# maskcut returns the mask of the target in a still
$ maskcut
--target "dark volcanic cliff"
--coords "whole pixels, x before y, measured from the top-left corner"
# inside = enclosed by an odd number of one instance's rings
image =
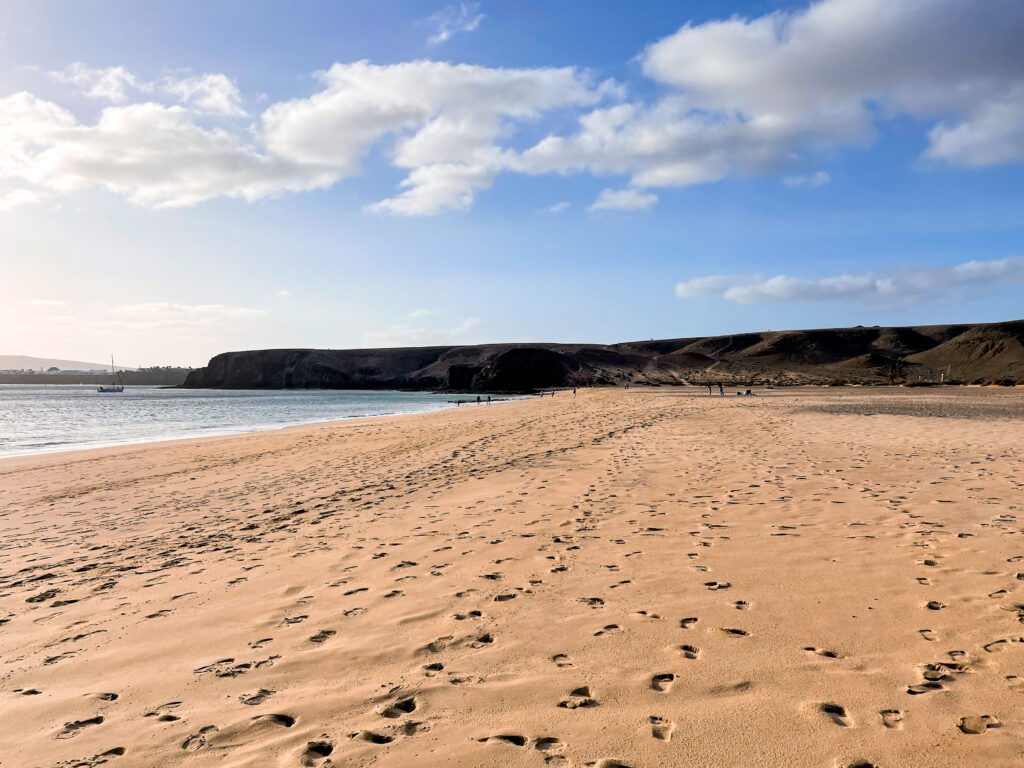
[[[955,380],[998,379],[1024,379],[1024,320],[990,324],[884,328],[878,327],[784,331],[600,345],[543,343],[344,350],[289,349],[230,352],[214,356],[206,367],[191,372],[183,386],[193,388],[297,388],[455,390],[466,391],[512,392],[579,384],[617,384],[628,382],[651,384],[774,382],[780,384],[845,382],[871,384],[898,378],[938,380],[940,372]]]

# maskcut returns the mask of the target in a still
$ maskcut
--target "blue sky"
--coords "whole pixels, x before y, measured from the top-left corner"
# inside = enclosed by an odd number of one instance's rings
[[[289,346],[347,347],[502,341],[618,341],[800,327],[993,321],[1021,317],[1024,294],[1024,3],[993,0],[979,10],[956,0],[825,0],[819,3],[729,2],[485,2],[8,2],[0,13],[0,352],[101,361],[112,351],[126,364],[201,364],[219,350]]]

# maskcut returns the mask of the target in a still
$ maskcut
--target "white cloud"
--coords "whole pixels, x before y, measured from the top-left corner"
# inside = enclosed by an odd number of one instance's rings
[[[744,275],[719,275],[695,278],[676,284],[676,295],[684,298],[716,296],[741,304],[831,301],[850,301],[877,306],[899,307],[934,299],[972,296],[998,286],[1024,284],[1024,257],[1018,256],[995,260],[966,262],[952,267],[910,267],[878,273],[846,273],[830,277],[802,278],[779,275],[767,278],[760,274]]]
[[[462,3],[455,5],[449,5],[426,20],[435,27],[435,32],[428,39],[429,44],[438,44],[446,41],[456,34],[474,31],[485,17],[484,13],[479,13],[480,3]]]
[[[787,187],[794,188],[814,188],[826,185],[831,181],[830,175],[824,171],[819,171],[810,175],[805,175],[787,176],[783,178],[783,182]]]
[[[808,172],[838,147],[868,147],[885,121],[908,115],[927,132],[926,158],[951,165],[977,167],[1024,160],[1024,1],[996,0],[970,4],[957,0],[822,0],[799,10],[689,24],[647,47],[638,59],[657,97],[628,101],[621,85],[596,82],[577,68],[499,68],[419,60],[382,66],[367,62],[337,63],[317,75],[321,86],[314,94],[269,104],[253,126],[240,126],[242,95],[224,73],[144,81],[122,67],[95,68],[79,63],[53,75],[91,97],[112,101],[93,124],[82,123],[66,107],[26,93],[0,98],[0,175],[5,185],[0,207],[29,202],[32,196],[100,187],[146,207],[185,206],[221,196],[255,200],[284,193],[326,188],[362,171],[362,159],[382,142],[391,164],[407,174],[396,195],[366,207],[380,213],[421,216],[465,209],[503,173],[585,173],[626,177],[625,190],[603,192],[594,209],[653,205],[651,189],[707,183],[737,175],[779,174],[789,186],[816,187],[827,180],[827,171]],[[514,144],[518,127],[566,109],[579,123],[569,134],[549,135],[525,150]],[[439,40],[478,25],[482,17],[476,4],[462,3],[437,18]]]
[[[19,188],[0,195],[0,212],[6,212],[23,205],[37,203],[42,199],[42,195],[37,191],[23,188]]]
[[[287,300],[291,298],[291,293],[287,290],[280,290],[275,293],[280,299]]]
[[[479,318],[465,318],[454,328],[446,329],[428,328],[404,324],[397,324],[381,330],[366,333],[363,337],[365,345],[372,347],[396,347],[469,343],[464,337],[480,325]]]
[[[562,201],[545,208],[541,209],[540,212],[547,213],[559,213],[563,212],[571,207],[571,203],[567,201]]]
[[[605,210],[639,210],[649,208],[657,202],[658,198],[655,194],[647,193],[631,188],[618,190],[606,189],[601,192],[588,210],[592,211]]]
[[[49,300],[42,299],[38,300],[32,300],[28,302],[31,306],[54,307],[64,306],[65,302],[61,300]]]
[[[435,310],[430,309],[426,308],[419,308],[409,313],[408,317],[415,319],[429,316],[435,314]]]
[[[117,103],[126,101],[129,97],[129,91],[139,90],[140,84],[135,75],[123,67],[93,68],[81,62],[76,62],[62,71],[56,71],[48,73],[56,80],[76,86],[81,93],[90,98],[106,100]]]
[[[202,111],[230,116],[243,116],[247,113],[241,108],[241,94],[233,81],[224,74],[206,74],[182,79],[167,78],[161,82],[164,90],[177,96],[182,104],[188,104]]]
[[[961,165],[984,165],[1024,159],[1024,131],[1020,117],[1024,109],[1024,47],[1020,43],[1024,4],[1016,0],[991,0],[979,7],[956,0],[822,0],[804,10],[688,25],[648,47],[640,57],[644,73],[669,91],[650,104],[625,104],[593,111],[581,117],[579,131],[571,136],[549,136],[523,155],[529,170],[628,174],[634,187],[686,186],[734,176],[793,171],[838,146],[867,146],[874,139],[879,121],[902,115],[940,124],[930,133],[928,156]]]

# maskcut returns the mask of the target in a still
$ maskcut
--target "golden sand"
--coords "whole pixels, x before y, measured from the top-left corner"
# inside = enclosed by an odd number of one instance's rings
[[[1024,766],[1024,392],[985,390],[844,390],[778,390],[750,398],[708,396],[699,390],[599,391],[431,414],[292,428],[282,431],[0,461],[0,767],[109,765],[113,768],[188,766],[718,766],[790,768]]]

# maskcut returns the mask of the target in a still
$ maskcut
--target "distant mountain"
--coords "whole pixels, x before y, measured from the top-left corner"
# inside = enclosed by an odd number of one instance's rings
[[[652,385],[773,382],[778,384],[879,383],[947,379],[965,381],[1006,379],[1024,381],[1024,320],[1003,323],[906,327],[871,327],[761,332],[721,336],[630,342],[610,345],[545,343],[344,350],[282,349],[222,353],[189,374],[183,386],[192,388],[263,389],[285,388],[450,390],[482,392],[516,392],[578,384],[619,385],[629,382]]]
[[[30,369],[38,371],[41,367],[44,371],[51,367],[56,367],[62,370],[85,370],[104,369],[109,370],[109,363],[87,363],[87,362],[14,355],[0,355],[0,370],[15,370]],[[119,370],[135,370],[128,368],[118,365]]]

